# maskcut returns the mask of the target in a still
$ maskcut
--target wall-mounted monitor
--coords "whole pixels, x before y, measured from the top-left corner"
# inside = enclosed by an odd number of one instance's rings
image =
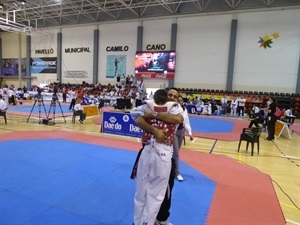
[[[155,78],[172,79],[174,78],[176,63],[176,53],[173,51],[159,51],[153,52],[145,51],[143,52],[136,52],[135,61],[135,77],[138,78]]]

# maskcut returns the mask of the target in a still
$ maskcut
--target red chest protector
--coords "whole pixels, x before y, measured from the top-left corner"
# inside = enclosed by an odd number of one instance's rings
[[[167,138],[167,140],[165,144],[168,144],[173,145],[174,140],[174,136],[176,129],[177,124],[173,124],[167,123],[163,121],[159,120],[155,118],[150,118],[145,120],[153,126],[161,130],[164,130],[166,134]],[[177,105],[177,103],[173,102],[168,102],[164,105],[156,105],[153,100],[145,100],[146,104],[151,108],[151,110],[158,112],[169,112],[171,108],[175,105]],[[150,140],[153,135],[154,134],[149,133],[144,131],[142,135],[142,143],[146,143]]]

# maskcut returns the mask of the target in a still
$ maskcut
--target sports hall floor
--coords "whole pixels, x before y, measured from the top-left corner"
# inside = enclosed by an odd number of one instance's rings
[[[13,106],[10,106],[7,117],[8,125],[4,124],[3,116],[0,119],[0,224],[31,224],[55,224],[60,225],[87,224],[120,225],[131,224],[132,212],[132,200],[134,192],[134,181],[129,179],[131,165],[140,146],[139,139],[105,134],[100,133],[101,115],[87,118],[84,124],[71,122],[71,113],[65,113],[66,124],[56,108],[56,123],[52,125],[39,124],[36,113],[28,119],[28,112],[13,112]],[[196,132],[196,138],[192,142],[187,139],[181,150],[181,168],[185,181],[175,183],[174,193],[170,219],[176,225],[248,225],[300,224],[300,142],[299,131],[300,121],[296,120],[291,140],[281,137],[274,141],[265,141],[266,134],[262,133],[260,144],[260,154],[257,156],[256,147],[254,156],[245,151],[245,143],[242,143],[241,151],[237,154],[238,139],[241,128],[249,123],[244,119],[232,119],[237,126],[230,135],[211,133],[206,134]],[[204,125],[206,117],[200,116]],[[26,103],[31,107],[32,102]],[[103,197],[100,192],[106,193]]]

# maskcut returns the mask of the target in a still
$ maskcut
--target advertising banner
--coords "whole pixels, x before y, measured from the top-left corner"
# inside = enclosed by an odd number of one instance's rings
[[[168,79],[174,79],[176,63],[176,53],[171,51],[160,51],[158,52],[136,52],[135,61],[135,77],[138,78],[147,78]]]
[[[16,58],[5,58],[7,59],[3,59],[2,75],[5,76],[18,76],[18,72],[19,66],[18,59]],[[21,73],[22,75],[26,75],[26,60],[27,59],[23,58],[21,60]]]
[[[135,78],[141,79],[139,78],[147,78],[164,79],[174,79],[174,73],[172,72],[167,73],[169,74],[158,74],[154,72],[140,72],[135,74]]]
[[[57,57],[43,57],[41,58],[31,58],[31,73],[57,73]]]
[[[136,137],[140,138],[142,134],[142,130],[137,126],[136,126],[134,121],[131,117],[129,113],[115,112],[103,112],[102,131],[103,133],[107,133],[126,136]]]
[[[189,114],[193,114],[197,113],[197,109],[196,105],[192,104],[185,104],[185,106]]]
[[[106,66],[106,78],[114,78],[118,76],[119,75],[126,75],[126,55],[107,55]]]
[[[64,71],[64,77],[67,78],[89,78],[89,76],[88,71]]]

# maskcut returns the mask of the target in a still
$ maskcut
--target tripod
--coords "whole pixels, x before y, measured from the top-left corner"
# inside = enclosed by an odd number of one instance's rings
[[[55,124],[55,114],[56,108],[56,104],[57,102],[59,106],[63,117],[64,118],[64,122],[66,123],[65,116],[64,116],[62,108],[59,101],[58,100],[58,96],[56,94],[55,92],[52,97],[52,98],[48,114],[48,118],[47,116],[48,119],[51,111],[52,106],[53,108],[53,115],[52,124]]]
[[[28,122],[30,118],[34,108],[37,102],[38,102],[39,116],[39,125],[41,122],[41,107],[43,106],[47,120],[48,118],[45,106],[43,100],[42,96],[41,95],[37,95],[36,97],[35,95],[35,101],[33,105],[30,113],[27,119],[27,123]]]

